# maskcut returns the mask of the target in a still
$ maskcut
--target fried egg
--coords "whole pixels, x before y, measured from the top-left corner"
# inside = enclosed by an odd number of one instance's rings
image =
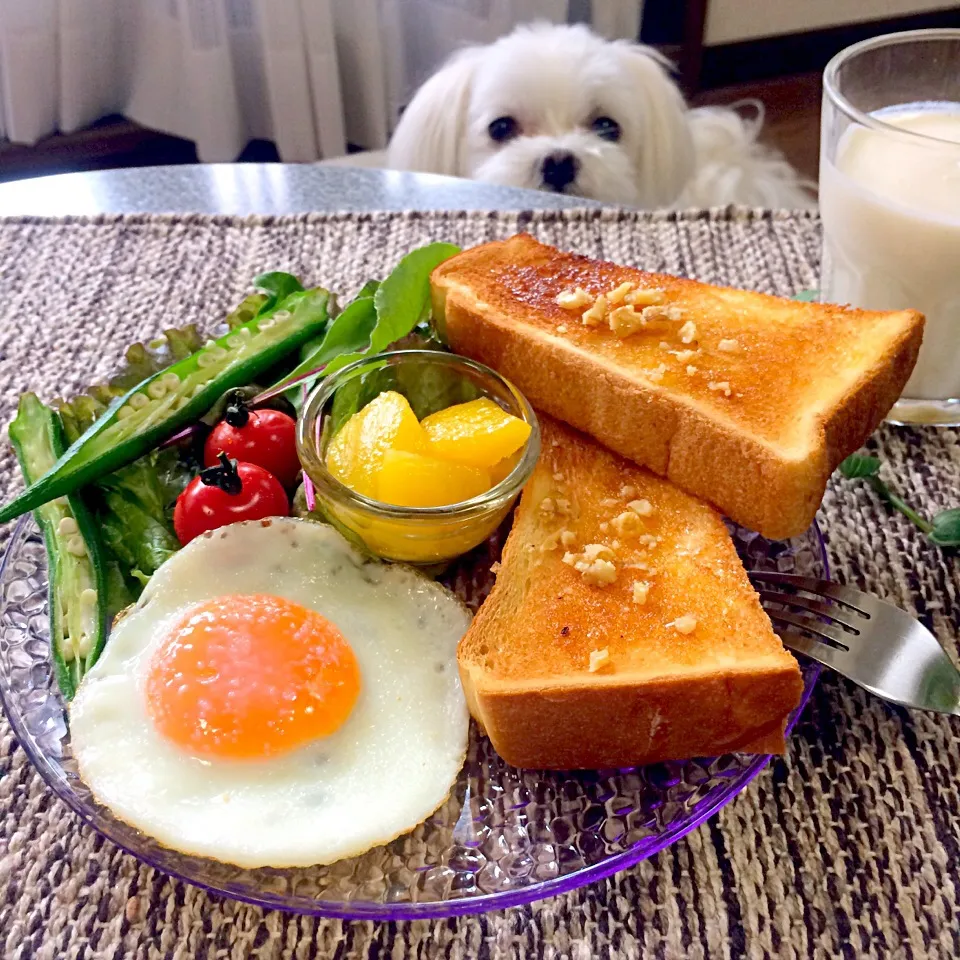
[[[196,539],[161,566],[131,611],[116,625],[101,657],[82,683],[69,711],[72,748],[82,780],[113,814],[173,849],[245,867],[319,865],[359,854],[414,828],[445,800],[462,766],[467,744],[468,716],[456,666],[456,645],[469,624],[470,614],[448,591],[413,570],[366,560],[329,526],[287,518],[230,525]]]

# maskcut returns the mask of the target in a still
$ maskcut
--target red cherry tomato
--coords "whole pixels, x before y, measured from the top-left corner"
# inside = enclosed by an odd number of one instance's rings
[[[174,525],[177,536],[183,545],[205,532],[235,522],[289,515],[289,502],[286,492],[276,477],[259,465],[229,460],[226,456],[221,456],[219,465],[204,469],[199,476],[194,478],[178,498],[174,512]]]
[[[274,409],[249,410],[241,403],[228,405],[225,416],[210,433],[204,446],[204,462],[206,467],[215,466],[221,453],[240,462],[257,464],[271,473],[287,488],[293,487],[301,468],[296,449],[296,422],[289,416]]]

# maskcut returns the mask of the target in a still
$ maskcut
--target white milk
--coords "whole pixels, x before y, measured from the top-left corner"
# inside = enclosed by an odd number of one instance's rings
[[[838,143],[836,165],[825,162],[821,166],[820,203],[825,235],[825,254],[822,284],[824,300],[873,309],[913,308],[925,313],[927,322],[919,362],[903,393],[906,398],[930,400],[960,398],[960,103],[929,103],[881,111],[874,115],[886,124],[951,143],[918,142],[853,125]]]

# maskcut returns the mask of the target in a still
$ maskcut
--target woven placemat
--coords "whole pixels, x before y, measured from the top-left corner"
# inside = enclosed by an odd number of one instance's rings
[[[671,958],[800,957],[954,957],[960,954],[960,720],[890,708],[836,677],[825,676],[789,745],[789,750],[718,816],[660,855],[608,880],[555,899],[480,917],[392,924],[352,923],[284,915],[213,897],[141,865],[87,828],[47,790],[0,719],[0,951],[5,958],[314,958],[569,958],[654,956]],[[264,268],[285,269],[348,294],[389,267],[409,248],[439,238],[467,245],[525,230],[561,247],[653,269],[782,294],[816,285],[821,228],[815,215],[728,213],[680,216],[600,212],[532,214],[457,213],[312,216],[251,219],[158,216],[60,220],[0,220],[0,417],[7,422],[20,390],[62,396],[111,371],[126,343],[191,319],[212,326]],[[920,617],[955,656],[960,610],[960,560],[931,546],[902,518],[890,515],[866,487],[834,480],[821,510],[835,576],[892,600]],[[960,446],[957,431],[882,428],[872,442],[903,494],[927,513],[960,503]],[[18,485],[13,458],[5,448],[0,455],[0,490],[8,494]]]

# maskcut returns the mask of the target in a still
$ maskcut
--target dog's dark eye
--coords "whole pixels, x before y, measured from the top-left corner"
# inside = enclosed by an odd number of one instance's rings
[[[519,131],[519,126],[516,120],[510,116],[504,116],[496,119],[491,122],[488,127],[488,132],[491,139],[498,143],[505,142],[512,139],[518,135]]]
[[[616,143],[621,137],[621,129],[619,124],[611,118],[606,116],[601,116],[596,118],[592,121],[591,128],[599,137]]]

